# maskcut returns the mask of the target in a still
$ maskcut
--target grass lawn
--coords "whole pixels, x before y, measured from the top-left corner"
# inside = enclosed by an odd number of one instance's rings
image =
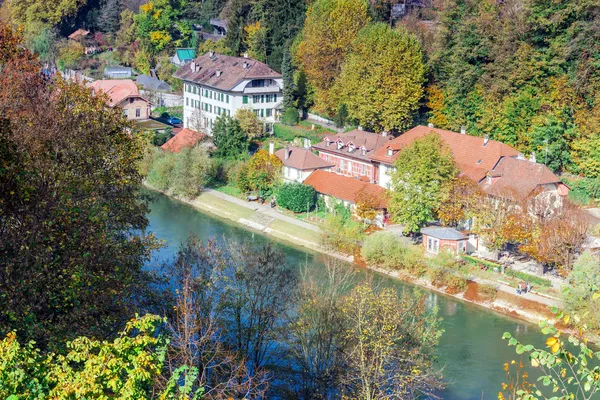
[[[323,128],[320,126],[316,125],[314,130],[311,130],[311,124],[305,121],[301,121],[299,125],[293,126],[289,126],[278,123],[274,124],[273,128],[275,137],[286,142],[291,142],[298,138],[308,138],[313,145],[323,140],[324,135],[334,133],[335,131]]]
[[[208,209],[212,211],[215,209],[222,212],[225,217],[235,220],[242,218],[248,219],[254,214],[254,210],[232,203],[223,201],[222,199],[208,193],[201,193],[201,195],[194,201],[199,207]]]
[[[314,231],[302,228],[295,225],[290,224],[284,221],[275,219],[269,226],[272,229],[286,234],[295,237],[299,238],[308,242],[314,243],[316,245],[320,245],[320,235]],[[283,238],[288,240],[290,238]]]
[[[239,189],[233,184],[227,184],[229,185],[220,186],[212,188],[215,190],[226,194],[237,198],[244,198],[244,197]]]

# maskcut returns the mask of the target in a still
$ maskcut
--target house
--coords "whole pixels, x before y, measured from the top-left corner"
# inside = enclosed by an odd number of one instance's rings
[[[147,75],[143,74],[136,77],[136,83],[141,86],[146,90],[156,92],[168,93],[171,92],[171,86],[166,82],[154,77]]]
[[[78,41],[80,41],[84,39],[89,37],[90,33],[90,31],[82,29],[78,29],[72,33],[68,36],[68,39]]]
[[[283,176],[285,181],[302,183],[316,170],[322,170],[329,171],[334,165],[327,162],[314,153],[308,148],[304,148],[292,146],[283,148],[274,153],[283,163]],[[272,141],[270,144],[270,153],[273,154],[274,144]]]
[[[192,148],[206,136],[203,133],[192,130],[188,128],[184,128],[166,142],[161,147],[163,150],[175,153],[180,151],[185,148]]]
[[[196,130],[201,130],[211,135],[213,125],[216,118],[222,115],[233,116],[239,108],[250,108],[265,123],[272,123],[276,121],[278,114],[276,107],[282,97],[283,85],[282,76],[265,64],[251,58],[226,56],[211,51],[195,59],[178,70],[173,76],[184,81],[184,126]]]
[[[313,187],[319,196],[323,197],[327,206],[333,208],[335,201],[340,201],[354,212],[356,211],[356,204],[357,200],[362,193],[373,196],[378,202],[377,208],[381,211],[374,221],[378,226],[383,226],[385,222],[387,204],[386,199],[385,189],[375,184],[370,183],[354,178],[319,169],[310,174],[303,183]]]
[[[423,245],[426,252],[430,254],[438,254],[441,250],[445,250],[449,251],[453,254],[463,254],[467,252],[468,237],[464,236],[461,232],[455,229],[446,227],[427,227],[421,229]]]
[[[376,183],[378,180],[378,171],[371,159],[371,155],[391,141],[391,137],[374,133],[364,131],[359,129],[355,129],[346,133],[328,136],[321,142],[312,147],[319,152],[319,156],[327,162],[334,164],[333,172],[350,177],[362,179],[366,182]]]
[[[175,55],[171,59],[172,63],[180,67],[191,61],[196,57],[196,51],[192,48],[179,48],[175,50]]]
[[[150,118],[151,112],[151,104],[148,100],[141,96],[135,83],[133,80],[98,80],[88,85],[94,94],[103,93],[108,96],[108,103],[109,107],[118,107],[122,108],[125,116],[130,120],[146,120]]]
[[[105,67],[104,72],[103,70],[103,75],[105,78],[118,79],[124,79],[132,77],[133,73],[132,68],[128,67],[123,67],[117,66],[115,67]]]
[[[569,188],[562,183],[558,177],[544,165],[536,163],[534,157],[527,160],[515,149],[508,145],[488,138],[468,135],[464,129],[459,133],[431,127],[417,126],[401,135],[375,151],[370,158],[379,170],[377,183],[382,187],[390,188],[391,182],[391,175],[394,170],[394,164],[403,148],[409,145],[415,140],[432,133],[439,135],[452,152],[455,163],[461,175],[473,180],[490,196],[500,199],[521,202],[534,196],[539,199],[547,199],[545,205],[560,206],[564,197],[568,194]]]

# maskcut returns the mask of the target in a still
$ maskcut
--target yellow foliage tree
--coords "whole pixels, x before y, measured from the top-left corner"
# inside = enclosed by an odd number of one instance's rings
[[[246,34],[244,41],[248,49],[248,53],[250,57],[262,62],[266,61],[267,41],[267,34],[266,29],[262,27],[260,21],[244,26],[244,30]]]

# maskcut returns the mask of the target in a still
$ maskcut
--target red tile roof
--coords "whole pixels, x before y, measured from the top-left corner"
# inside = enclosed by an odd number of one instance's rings
[[[452,152],[455,162],[461,173],[478,182],[485,177],[486,173],[491,170],[502,157],[513,157],[519,155],[519,152],[506,144],[493,140],[488,140],[487,145],[484,138],[463,134],[436,128],[431,128],[424,126],[417,126],[399,136],[384,146],[375,151],[371,157],[372,160],[391,165],[396,161],[402,148],[411,144],[415,139],[423,137],[431,133],[437,133],[449,147]],[[392,155],[388,156],[388,149],[392,150]]]
[[[356,203],[356,198],[359,192],[365,191],[379,199],[380,204],[380,208],[386,208],[387,206],[385,189],[378,185],[369,183],[356,179],[321,170],[315,170],[303,183],[311,186],[319,193],[335,197],[352,203]]]
[[[180,152],[183,148],[187,148],[195,146],[199,141],[205,137],[203,133],[192,130],[188,128],[184,128],[178,133],[161,146],[163,150],[171,152]]]
[[[223,90],[231,90],[239,83],[244,80],[251,79],[269,78],[273,79],[282,78],[281,74],[273,70],[266,64],[250,58],[228,56],[214,53],[212,58],[208,52],[180,68],[173,76],[180,79],[194,82],[211,87]],[[217,69],[221,71],[220,75],[217,74]],[[191,67],[195,67],[194,71]]]
[[[81,37],[84,37],[90,34],[90,32],[86,30],[82,29],[78,29],[68,36],[69,39],[75,40]]]
[[[323,141],[313,146],[317,150],[348,157],[360,159],[364,161],[370,161],[370,155],[378,149],[391,142],[391,136],[384,136],[379,134],[356,129],[346,133],[335,135],[327,135]],[[342,148],[338,149],[338,142],[343,144]],[[349,145],[352,145],[353,149],[352,152]],[[329,139],[329,147],[327,144]]]
[[[535,190],[542,185],[549,184],[557,184],[560,194],[564,196],[568,194],[568,187],[562,183],[558,177],[545,165],[532,162],[527,160],[508,157],[503,157],[489,174],[489,179],[485,179],[480,185],[483,190],[487,193],[496,196],[521,201],[526,199]]]
[[[285,158],[285,148],[278,150],[275,154],[283,163],[283,165],[300,170],[308,170],[332,167],[334,165],[321,158],[308,149],[296,147],[289,147],[289,156],[287,160]]]
[[[113,107],[130,97],[137,97],[147,101],[147,100],[142,97],[139,92],[136,84],[133,80],[127,79],[122,80],[98,80],[88,85],[94,92],[103,92],[107,94],[109,98],[109,106]]]

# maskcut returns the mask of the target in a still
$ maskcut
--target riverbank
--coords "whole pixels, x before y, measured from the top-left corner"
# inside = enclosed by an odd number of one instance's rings
[[[297,245],[302,246],[314,251],[341,259],[347,262],[353,262],[352,258],[338,253],[330,253],[320,245],[320,231],[318,227],[303,221],[284,215],[267,205],[262,205],[255,202],[247,202],[229,195],[210,189],[205,190],[197,198],[190,200],[176,197],[145,184],[148,189],[162,193],[202,211],[237,223],[272,237]],[[537,323],[543,320],[554,320],[550,307],[559,305],[558,300],[532,293],[517,295],[512,287],[495,282],[475,278],[470,281],[468,289],[463,293],[448,293],[445,288],[434,286],[429,280],[412,276],[402,271],[390,271],[375,267],[365,267],[390,277],[424,287],[430,290],[509,316],[533,323]],[[478,294],[478,288],[479,284],[492,284],[498,286],[498,293],[495,299],[489,300]]]

